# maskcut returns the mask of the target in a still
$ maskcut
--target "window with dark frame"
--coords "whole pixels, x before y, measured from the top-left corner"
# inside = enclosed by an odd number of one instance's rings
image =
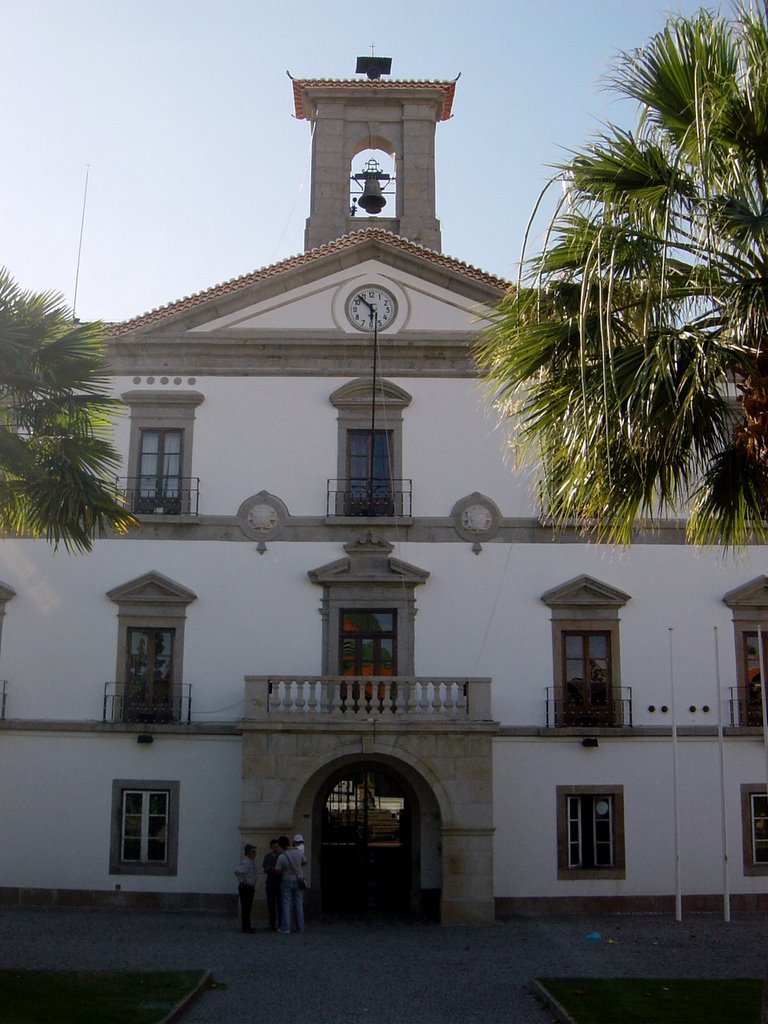
[[[175,629],[164,627],[127,627],[127,661],[123,720],[142,722],[172,721],[178,717],[174,709],[173,692],[173,680]]]
[[[183,431],[179,429],[143,429],[140,434],[138,485],[136,493],[136,511],[140,513],[168,512],[181,513],[182,489],[182,455]]]
[[[355,429],[347,431],[347,483],[349,499],[348,515],[383,515],[390,516],[394,514],[392,451],[392,430]]]
[[[611,704],[612,690],[611,663],[611,637],[608,631],[565,630],[561,633],[563,680],[563,716],[566,725],[613,725],[613,716]]]
[[[762,694],[758,634],[757,630],[747,630],[742,633],[743,676],[745,692],[746,725],[757,726],[762,725]],[[768,635],[763,632],[763,660],[765,664],[768,657]]]
[[[341,609],[339,616],[339,674],[347,676],[393,676],[397,674],[397,613],[395,609]]]

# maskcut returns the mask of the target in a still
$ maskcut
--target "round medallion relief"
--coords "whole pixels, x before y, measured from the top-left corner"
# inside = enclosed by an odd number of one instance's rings
[[[251,507],[248,512],[246,518],[246,522],[251,529],[261,532],[269,532],[276,526],[279,520],[277,512],[273,506],[263,503],[259,503]]]
[[[482,534],[487,532],[491,528],[493,521],[493,517],[490,510],[487,506],[479,504],[473,504],[464,509],[461,514],[461,525],[469,532],[475,534]]]

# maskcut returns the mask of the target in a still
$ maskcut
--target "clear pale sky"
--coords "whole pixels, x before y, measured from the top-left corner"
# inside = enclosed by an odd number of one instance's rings
[[[1,0],[0,81],[3,150],[0,165],[0,261],[25,288],[60,290],[72,306],[86,171],[90,167],[76,312],[81,319],[124,319],[301,252],[308,205],[310,126],[294,118],[288,69],[295,77],[354,78],[355,57],[371,53],[393,57],[392,78],[453,78],[460,73],[452,119],[437,127],[437,203],[445,253],[501,276],[514,278],[527,219],[552,164],[609,120],[626,125],[633,119],[633,107],[610,96],[600,83],[617,51],[634,49],[662,27],[669,13],[694,13],[702,4],[684,0],[391,0],[367,3],[249,0]],[[731,11],[728,2],[706,6]]]

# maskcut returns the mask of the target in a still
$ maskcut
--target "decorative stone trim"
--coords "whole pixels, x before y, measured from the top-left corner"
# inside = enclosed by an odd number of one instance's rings
[[[263,490],[248,498],[240,505],[237,515],[242,531],[248,538],[262,542],[269,540],[275,540],[280,535],[282,526],[289,517],[289,513],[286,505],[280,498]]]
[[[489,498],[479,492],[475,492],[459,500],[453,507],[451,514],[454,521],[454,529],[461,538],[479,546],[480,542],[484,542],[493,539],[498,533],[502,517],[498,506]]]

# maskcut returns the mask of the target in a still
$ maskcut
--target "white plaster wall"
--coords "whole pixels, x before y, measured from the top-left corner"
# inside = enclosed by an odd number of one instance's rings
[[[125,377],[117,383],[116,394],[135,389],[160,393],[194,389],[206,397],[196,410],[191,474],[200,478],[200,514],[235,515],[242,501],[263,489],[281,497],[292,515],[325,515],[327,480],[337,475],[338,415],[329,398],[349,377],[232,378],[200,377],[194,385],[136,385]],[[449,516],[455,502],[473,491],[481,491],[498,504],[503,515],[513,517],[536,514],[528,472],[518,472],[508,460],[504,432],[497,426],[498,418],[476,380],[389,378],[384,357],[380,373],[412,394],[413,401],[403,414],[403,477],[413,479],[413,514],[420,516]],[[129,432],[128,416],[122,416],[116,425],[115,444],[127,460]],[[384,415],[376,421],[383,430],[388,426]],[[135,467],[126,467],[124,475],[135,475]]]
[[[546,739],[514,737],[497,739],[494,746],[495,892],[496,897],[654,895],[675,893],[672,749],[671,738],[600,739],[598,749],[583,748],[578,737]],[[623,786],[626,848],[626,879],[557,879],[556,787],[560,785]],[[723,891],[719,756],[716,738],[688,737],[679,740],[678,778],[679,782],[681,890],[683,894],[715,894]],[[725,743],[726,821],[730,889],[734,893],[764,892],[766,879],[743,874],[740,783],[764,780],[764,758],[761,742],[743,738],[728,738]]]
[[[0,886],[72,889],[147,891],[216,893],[237,892],[232,873],[241,856],[239,829],[241,746],[239,737],[199,737],[191,741],[167,735],[157,738],[152,745],[138,745],[134,734],[112,735],[5,732],[0,743],[0,805],[3,809],[3,841],[0,845]],[[153,877],[109,874],[112,783],[114,779],[179,780],[180,786],[178,875]]]
[[[118,635],[117,606],[105,596],[107,591],[154,569],[193,591],[198,598],[187,607],[184,653],[184,682],[192,685],[193,721],[237,720],[242,711],[244,675],[287,672],[319,673],[321,668],[320,589],[309,582],[307,571],[341,556],[341,548],[331,544],[269,544],[266,554],[258,555],[255,543],[99,541],[90,555],[68,555],[41,542],[3,540],[0,544],[0,578],[17,592],[7,606],[0,655],[0,677],[9,680],[7,711],[8,718],[76,719],[101,720],[104,683],[115,679]]]

